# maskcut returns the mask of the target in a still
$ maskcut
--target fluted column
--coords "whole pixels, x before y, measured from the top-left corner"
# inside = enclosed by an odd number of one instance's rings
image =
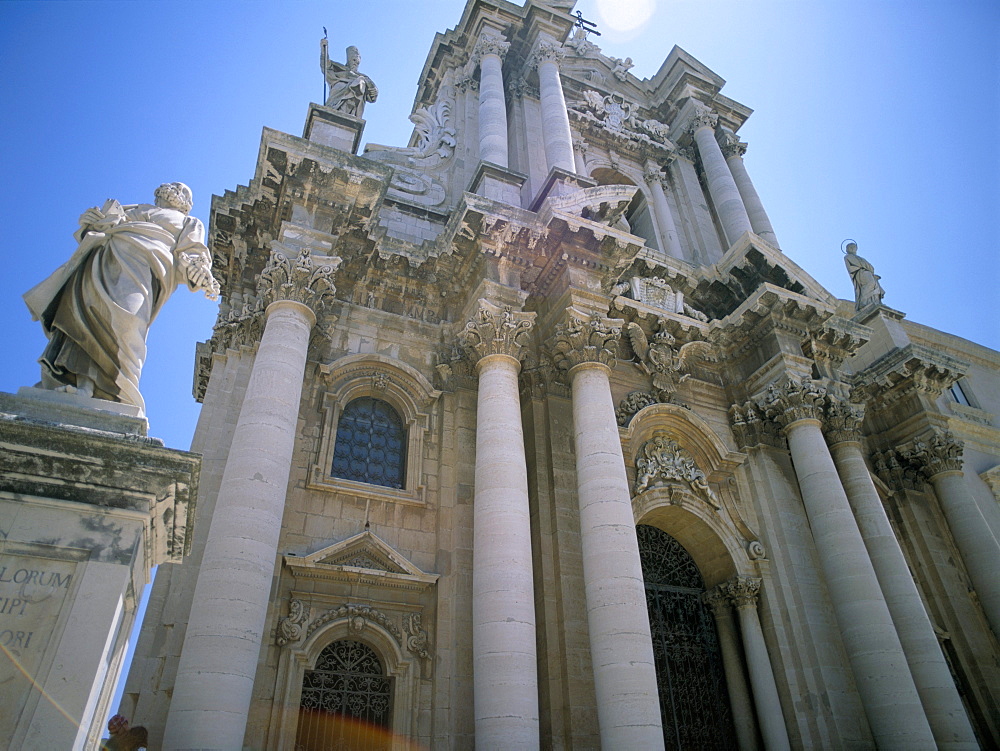
[[[706,108],[698,113],[694,118],[691,125],[691,131],[697,146],[707,180],[710,194],[726,236],[726,248],[730,247],[745,231],[752,231],[752,226],[738,188],[728,165],[715,136],[715,127],[719,116]]]
[[[790,748],[779,697],[757,610],[757,598],[761,583],[760,579],[740,576],[726,583],[722,589],[730,598],[737,611],[757,714],[765,747],[769,751]]]
[[[548,170],[559,168],[571,173],[575,172],[575,163],[569,118],[560,77],[559,62],[565,54],[560,44],[550,37],[542,35],[536,44],[529,61],[529,66],[537,68],[539,83],[542,123],[542,135]]]
[[[729,598],[722,587],[717,587],[705,593],[704,600],[711,607],[716,624],[726,681],[727,689],[740,751],[757,751],[759,747],[757,736],[757,725],[755,721],[750,692],[745,675],[737,641],[738,639]]]
[[[974,750],[979,747],[931,623],[875,487],[862,453],[860,428],[864,413],[863,406],[828,398],[824,428],[834,462],[845,490],[904,651],[907,662],[932,731],[939,748]]]
[[[933,486],[943,512],[988,620],[995,634],[1000,635],[1000,546],[977,504],[966,486],[962,470],[963,445],[949,433],[935,431],[929,441],[916,441],[911,450],[904,452],[906,456],[920,465]]]
[[[503,58],[510,45],[498,32],[490,30],[483,33],[478,40],[473,53],[473,64],[478,61],[480,72],[479,99],[479,143],[480,159],[505,167],[508,167],[508,131],[502,67]]]
[[[340,259],[314,259],[306,249],[296,258],[288,258],[277,245],[261,275],[257,293],[265,305],[266,325],[257,351],[228,456],[195,589],[166,725],[163,749],[215,749],[227,751],[242,748],[254,680],[261,646],[292,459],[308,345],[317,312],[333,293],[333,273]]]
[[[772,384],[761,401],[766,414],[781,425],[786,435],[803,501],[838,625],[872,732],[879,749],[913,749],[934,748],[934,740],[877,579],[845,492],[820,428],[826,394],[823,387],[808,379],[800,382],[790,380],[780,388]]]
[[[629,490],[608,374],[615,360],[614,346],[622,330],[609,319],[594,315],[588,320],[572,314],[568,323],[558,325],[549,345],[558,368],[570,372],[583,566],[591,652],[602,748],[609,749],[663,749],[657,685],[644,584]]]
[[[757,192],[748,174],[742,157],[746,153],[747,143],[740,141],[735,134],[730,132],[725,134],[721,148],[743,202],[747,214],[754,233],[775,247],[779,247],[776,235]]]
[[[654,213],[664,241],[664,252],[673,258],[683,259],[683,255],[679,241],[675,222],[664,191],[663,182],[667,177],[655,163],[649,162],[646,166],[644,177],[652,192]]]
[[[539,748],[539,721],[534,598],[527,474],[521,418],[518,381],[523,344],[533,320],[533,314],[516,313],[481,300],[477,316],[469,322],[459,339],[468,357],[475,363],[479,378],[477,413],[473,556],[473,654],[476,745],[477,749]]]

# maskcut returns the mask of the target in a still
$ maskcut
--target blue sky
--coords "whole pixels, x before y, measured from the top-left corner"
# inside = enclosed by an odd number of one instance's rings
[[[651,77],[676,43],[729,81],[722,93],[756,110],[740,134],[750,145],[745,161],[786,253],[836,296],[853,297],[839,247],[851,237],[881,275],[887,303],[916,320],[994,348],[1000,347],[998,315],[1000,184],[1000,4],[986,1],[718,0],[582,0],[577,7],[604,32],[597,42],[609,56],[632,57],[638,77]],[[363,70],[379,85],[379,100],[367,106],[365,142],[405,145],[416,82],[434,34],[458,23],[462,1],[285,2],[201,0],[197,2],[0,2],[0,140],[4,178],[0,183],[0,204],[7,210],[0,291],[0,324],[7,335],[0,389],[11,392],[36,382],[44,337],[19,297],[71,255],[78,214],[112,196],[126,203],[151,201],[153,189],[163,181],[184,180],[195,190],[195,215],[207,221],[211,196],[250,181],[263,126],[300,134],[309,102],[322,99],[317,42],[327,26],[332,56],[339,60],[350,43],[361,48]],[[182,289],[170,300],[152,328],[142,384],[152,433],[176,448],[188,448],[199,408],[190,396],[195,342],[210,337],[216,306]]]

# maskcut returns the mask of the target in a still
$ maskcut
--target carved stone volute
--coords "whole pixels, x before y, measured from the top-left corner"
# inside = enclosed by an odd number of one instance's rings
[[[298,302],[310,308],[317,316],[323,312],[335,295],[334,274],[341,261],[339,257],[314,257],[308,248],[303,248],[296,257],[290,258],[285,247],[273,242],[270,257],[259,278],[257,292],[265,308],[272,303],[285,300]]]
[[[915,440],[910,447],[902,449],[900,453],[906,458],[920,467],[925,476],[929,479],[946,472],[962,472],[964,445],[959,441],[948,431],[935,431],[928,440]]]
[[[828,444],[833,445],[844,442],[860,442],[862,437],[861,428],[863,422],[865,410],[864,405],[853,403],[828,395],[823,428]]]
[[[467,322],[458,339],[466,357],[474,364],[487,355],[500,354],[521,360],[528,341],[529,333],[533,325],[535,313],[516,312],[509,306],[500,307],[480,298],[478,311],[472,319]]]
[[[547,341],[555,365],[562,370],[569,370],[575,366],[585,363],[600,363],[613,368],[617,358],[617,342],[621,335],[621,325],[616,321],[594,313],[588,320],[572,314],[567,322],[556,325],[555,332]]]
[[[827,389],[817,382],[806,378],[800,380],[790,377],[781,386],[771,383],[762,396],[755,400],[764,411],[767,417],[776,421],[783,429],[799,421],[807,419],[822,420]]]

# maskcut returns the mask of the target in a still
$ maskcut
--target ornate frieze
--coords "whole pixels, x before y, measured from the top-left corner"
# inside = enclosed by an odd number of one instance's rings
[[[755,577],[737,576],[720,586],[736,608],[756,608],[761,583],[761,579]]]
[[[828,395],[823,428],[827,442],[831,445],[848,441],[858,442],[862,439],[861,428],[864,417],[864,405],[853,403]]]
[[[756,400],[758,405],[763,408],[766,416],[774,420],[784,428],[801,420],[810,419],[822,420],[826,395],[826,388],[817,382],[807,378],[799,379],[789,377],[781,387],[773,383],[769,384],[763,395]]]
[[[270,257],[259,278],[257,293],[265,308],[273,302],[285,300],[299,302],[319,314],[333,298],[335,293],[334,274],[341,261],[339,257],[320,257],[316,260],[308,247],[302,249],[296,257],[288,258],[285,247],[273,242]]]
[[[620,322],[595,314],[587,320],[571,314],[568,322],[557,324],[554,333],[547,343],[556,367],[562,370],[568,370],[577,365],[590,362],[601,363],[612,368],[617,360],[617,343],[621,335]]]
[[[632,392],[622,399],[616,411],[616,417],[618,425],[622,427],[626,427],[634,416],[645,407],[658,402],[657,398],[649,392],[637,391]]]
[[[935,430],[929,439],[920,439],[913,441],[911,445],[901,449],[901,455],[920,467],[927,478],[931,479],[941,473],[962,471],[964,445],[948,431],[941,431]]]
[[[638,142],[659,147],[663,149],[673,150],[674,146],[668,139],[669,126],[655,119],[644,119],[638,116],[638,107],[625,99],[621,94],[615,93],[605,96],[596,91],[587,89],[583,91],[584,100],[569,104],[569,113],[574,120],[594,127],[621,140]]]
[[[867,400],[875,400],[879,406],[889,406],[912,393],[920,393],[934,400],[968,371],[969,364],[918,344],[911,343],[891,351],[855,377],[855,391]]]
[[[650,488],[678,484],[686,485],[696,496],[700,497],[717,510],[722,509],[719,499],[709,485],[705,473],[698,468],[690,454],[674,440],[659,433],[642,445],[636,459],[636,478],[634,494],[637,495]]]
[[[520,360],[528,343],[528,335],[533,325],[535,314],[516,312],[509,306],[500,307],[481,299],[479,303],[479,308],[474,318],[468,321],[458,338],[465,355],[474,363],[490,354],[503,354]]]
[[[743,449],[764,445],[780,448],[784,448],[786,444],[785,439],[777,424],[768,418],[763,409],[752,401],[748,401],[742,405],[735,404],[730,408],[729,415],[734,436],[739,447]]]
[[[611,291],[613,295],[625,296],[647,305],[659,308],[668,312],[690,317],[703,322],[708,322],[708,316],[688,304],[685,300],[683,293],[679,290],[675,291],[672,286],[659,276],[651,277],[632,277],[613,286]]]

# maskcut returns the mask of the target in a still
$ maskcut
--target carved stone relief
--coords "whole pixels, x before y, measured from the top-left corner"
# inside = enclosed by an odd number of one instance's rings
[[[716,510],[722,509],[719,499],[709,485],[705,473],[698,468],[693,459],[677,442],[663,435],[656,435],[642,446],[636,460],[636,480],[634,490],[636,495],[652,487],[680,484],[686,485],[693,493],[707,502]]]

